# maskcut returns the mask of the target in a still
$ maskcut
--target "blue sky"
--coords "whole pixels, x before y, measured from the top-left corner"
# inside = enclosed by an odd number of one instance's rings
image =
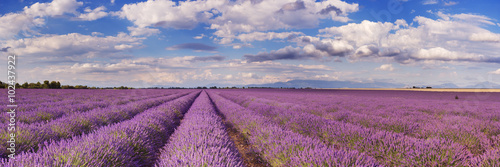
[[[298,79],[341,81],[401,83],[407,85],[436,85],[448,83],[464,86],[485,82],[500,83],[500,3],[492,0],[475,1],[469,0],[458,1],[446,0],[370,0],[356,1],[326,0],[322,1],[306,0],[223,0],[173,1],[167,0],[145,1],[128,1],[120,0],[98,1],[58,0],[49,1],[8,0],[0,2],[0,42],[1,54],[18,54],[18,82],[33,82],[47,80],[58,80],[64,84],[98,86],[118,86],[122,85],[138,87],[161,86],[193,86],[214,84],[224,86],[282,82]],[[0,68],[6,68],[4,63]]]

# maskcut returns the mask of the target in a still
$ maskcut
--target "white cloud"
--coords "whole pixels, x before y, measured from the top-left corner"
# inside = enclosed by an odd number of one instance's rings
[[[82,5],[83,5],[83,2],[78,2],[75,0],[53,0],[52,2],[48,3],[38,3],[38,2],[34,4],[29,7],[25,7],[24,10],[24,14],[34,17],[50,16],[54,16],[61,15],[66,13],[70,13],[77,14],[76,9]]]
[[[195,39],[203,39],[204,36],[205,38],[205,35],[204,34],[200,34],[199,36],[192,37]]]
[[[269,52],[261,52],[255,55],[244,55],[245,59],[250,62],[258,62],[278,60],[298,60],[303,59],[330,60],[334,57],[342,57],[348,54],[353,51],[353,47],[345,41],[341,40],[331,39],[324,39],[320,41],[315,41],[310,44],[308,44],[301,48],[297,47],[288,46],[284,48],[278,50],[274,50]]]
[[[102,36],[105,34],[98,32],[92,32],[92,34],[91,32],[92,36]]]
[[[488,72],[491,74],[495,74],[500,75],[500,69],[498,69],[495,71]]]
[[[79,15],[78,18],[82,20],[91,21],[99,19],[108,15],[109,14],[105,12],[106,8],[103,5],[92,10],[89,8],[84,9],[85,13]]]
[[[495,23],[491,22],[494,20],[486,16],[473,14],[468,14],[464,13],[458,14],[451,15],[453,14],[445,14],[440,11],[435,15],[437,15],[445,20],[456,19],[454,20],[464,21],[468,23],[481,24],[495,25]]]
[[[379,51],[379,49],[374,45],[363,45],[357,49],[353,55],[349,56],[352,60],[356,60],[365,57],[374,56],[378,55]]]
[[[109,1],[113,4],[115,3],[115,0],[113,0]]]
[[[123,44],[119,44],[121,45],[116,45],[113,47],[117,50],[121,50],[130,49],[134,47],[133,45]]]
[[[0,39],[10,39],[22,32],[24,36],[29,36],[32,34],[37,34],[37,32],[33,31],[32,28],[42,26],[45,24],[45,20],[40,17],[50,16],[54,16],[61,15],[67,13],[71,13],[75,14],[77,8],[83,4],[82,2],[78,2],[75,0],[54,0],[49,3],[35,3],[29,7],[25,7],[22,12],[18,13],[8,13],[0,17],[0,22],[5,24],[0,24]]]
[[[446,6],[451,6],[456,5],[459,3],[455,1],[446,1],[448,2],[444,2],[445,7]]]
[[[343,26],[327,28],[319,30],[321,37],[328,37],[346,41],[354,47],[355,51],[348,55],[349,60],[357,60],[366,57],[388,59],[392,59],[400,63],[414,63],[420,61],[428,63],[429,61],[466,62],[483,62],[500,63],[500,46],[498,43],[500,40],[500,35],[486,30],[481,26],[491,24],[491,19],[485,16],[469,14],[458,14],[452,15],[439,12],[436,14],[442,18],[435,20],[420,16],[415,17],[414,22],[418,23],[418,26],[410,26],[403,20],[398,20],[394,23],[385,23],[366,21],[359,23],[352,23]]]
[[[424,60],[437,60],[454,61],[458,60],[463,61],[480,61],[485,60],[485,56],[471,53],[462,53],[454,51],[450,51],[446,49],[439,47],[433,47],[435,48],[425,49],[421,49],[411,55],[412,58]]]
[[[206,22],[210,18],[214,16],[212,9],[220,6],[226,4],[226,1],[222,0],[194,1],[187,1],[179,2],[178,5],[174,2],[169,0],[161,0],[151,1],[141,2],[133,4],[127,4],[122,7],[121,11],[117,13],[120,17],[125,18],[133,22],[136,26],[140,27],[155,26],[167,28],[186,29],[192,29],[200,22]]]
[[[469,38],[471,41],[486,42],[500,42],[500,34],[497,34],[489,32],[484,32],[486,33],[475,33],[471,34]]]
[[[394,71],[394,66],[393,68],[392,64],[384,64],[379,67],[374,70],[383,71]]]
[[[321,34],[323,32],[325,37],[335,37],[336,39],[340,39],[349,41],[359,47],[368,44],[375,44],[380,45],[381,40],[387,37],[390,31],[395,29],[399,29],[399,25],[408,26],[404,20],[396,20],[397,25],[390,23],[373,22],[365,20],[358,24],[356,23],[350,23],[350,24],[338,27],[332,27],[318,30]]]
[[[203,64],[193,60],[210,59],[216,56],[201,57],[191,56],[185,56],[181,57],[161,58],[146,57],[144,58],[124,59],[115,63],[104,63],[100,62],[82,63],[75,63],[68,65],[50,65],[43,68],[34,68],[29,72],[38,74],[29,79],[36,79],[41,80],[46,77],[53,76],[64,78],[64,84],[82,84],[119,86],[125,80],[128,86],[145,87],[157,85],[196,85],[198,86],[216,82],[239,85],[269,83],[281,81],[285,82],[295,78],[318,79],[319,76],[323,79],[335,79],[338,74],[329,67],[324,65],[301,65],[285,64],[274,62],[264,62],[248,63],[239,60],[209,61],[203,61]]]
[[[89,58],[97,56],[101,56],[104,57],[114,53],[121,52],[121,50],[140,47],[142,38],[136,38],[123,33],[121,33],[116,36],[108,36],[104,37],[84,35],[76,33],[69,33],[71,34],[59,35],[45,35],[38,37],[4,41],[3,45],[11,47],[9,50],[19,55],[35,58],[34,60],[53,60],[62,61],[65,59],[76,60],[84,58]]]
[[[161,33],[160,32],[160,30],[152,28],[148,28],[144,27],[143,28],[137,27],[128,27],[126,28],[130,31],[130,35],[133,36],[149,36],[157,34]]]
[[[438,0],[424,0],[422,3],[425,5],[437,4],[438,2]]]
[[[347,14],[358,11],[358,4],[351,4],[338,0],[326,0],[321,2],[317,2],[313,0],[298,1],[290,0],[264,1],[233,1],[224,0],[190,1],[176,3],[169,0],[157,0],[124,5],[118,15],[131,21],[138,27],[158,26],[158,27],[182,29],[191,29],[195,27],[200,23],[205,23],[210,25],[210,29],[217,30],[214,34],[217,38],[213,39],[222,44],[230,44],[241,33],[248,33],[263,31],[294,28],[309,28],[316,27],[319,23],[319,19],[330,19],[336,21],[346,22],[349,21]]]
[[[261,41],[277,39],[283,39],[296,36],[303,35],[305,35],[301,32],[282,32],[278,33],[274,32],[253,32],[251,33],[247,33],[239,34],[236,38],[243,42]]]
[[[328,0],[320,2],[316,2],[312,0],[299,1],[283,0],[279,0],[277,1],[260,1],[257,3],[252,3],[249,1],[242,1],[233,5],[228,5],[220,9],[222,15],[210,21],[211,25],[211,29],[215,29],[217,31],[213,34],[219,37],[217,41],[223,44],[231,43],[235,36],[235,34],[242,33],[248,33],[258,31],[262,31],[295,28],[311,28],[315,27],[319,24],[319,20],[328,18],[335,21],[345,22],[349,21],[347,14],[358,11],[358,4],[351,4],[338,0]]]

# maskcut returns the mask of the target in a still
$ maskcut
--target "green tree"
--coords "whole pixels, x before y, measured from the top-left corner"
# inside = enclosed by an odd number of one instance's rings
[[[57,87],[57,82],[55,81],[51,81],[49,85],[49,88],[54,89],[58,88]]]

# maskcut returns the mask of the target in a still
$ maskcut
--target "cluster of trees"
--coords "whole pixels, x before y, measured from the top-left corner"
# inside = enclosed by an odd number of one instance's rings
[[[30,83],[26,82],[22,84],[16,83],[15,87],[18,88],[38,89],[60,89],[61,87],[61,85],[59,81],[53,81],[51,82],[47,80],[46,79],[43,83],[43,84],[39,82],[35,83]],[[3,83],[5,82],[0,81],[0,88],[6,88],[8,87],[8,83]]]
[[[94,87],[90,87],[83,85],[78,85],[74,86],[70,85],[63,85],[58,81],[52,81],[46,80],[42,83],[38,82],[34,83],[30,83],[26,82],[22,84],[16,83],[15,87],[17,88],[36,89],[134,89],[131,87],[122,86],[118,87],[110,87],[102,88]],[[0,88],[8,88],[8,83],[7,83],[0,81]]]

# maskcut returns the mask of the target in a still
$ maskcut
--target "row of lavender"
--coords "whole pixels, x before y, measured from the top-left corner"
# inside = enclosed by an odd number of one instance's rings
[[[242,160],[234,144],[229,137],[221,117],[217,116],[217,112],[208,96],[205,92],[202,92],[185,115],[183,120],[170,139],[169,143],[162,149],[157,166],[167,166],[171,167],[184,166],[227,166],[236,167],[243,166]]]
[[[4,159],[1,163],[2,166],[149,166],[154,165],[159,154],[160,148],[164,146],[185,112],[187,111],[201,91],[187,91],[189,94],[148,109],[142,108],[140,113],[136,115],[131,119],[122,121],[115,124],[104,126],[92,132],[57,141],[48,142],[36,152],[24,152],[17,156],[15,160],[8,161]]]
[[[103,101],[119,99],[130,99],[151,96],[159,96],[165,93],[167,91],[143,90],[137,90],[133,89],[129,90],[96,90],[62,89],[21,89],[16,91],[16,103],[20,104],[18,108],[19,111],[32,110],[42,106],[48,107],[51,106],[55,106],[77,104],[83,103],[91,101]],[[0,110],[6,111],[7,101],[1,101]],[[7,97],[7,91],[1,91],[0,96]],[[167,92],[178,92],[178,90],[168,90]]]
[[[25,141],[26,136],[31,137],[38,146],[28,143],[18,144],[24,152],[16,156],[15,160],[1,159],[0,166],[150,166],[154,165],[159,166],[244,166],[241,156],[228,135],[222,120],[206,92],[187,90],[169,96],[146,99],[121,105],[114,105],[64,117],[45,123],[24,124],[20,129],[21,141]],[[181,121],[185,114],[185,119]],[[179,124],[179,128],[175,129]]]
[[[213,90],[207,91],[183,90],[181,91],[148,96],[122,104],[115,104],[81,112],[69,113],[49,122],[23,123],[18,127],[21,153],[14,162],[2,159],[1,166],[198,166],[244,166],[242,159],[226,130],[224,123],[219,114],[240,132],[259,156],[272,166],[500,166],[500,146],[495,126],[498,120],[488,118],[485,124],[479,122],[487,116],[495,116],[498,111],[494,104],[500,102],[490,98],[484,104],[488,107],[485,114],[475,110],[439,110],[414,104],[404,105],[409,102],[423,105],[422,101],[434,105],[454,105],[452,100],[448,100],[444,97],[423,98],[408,92],[392,96],[387,92],[335,92],[260,90]],[[436,129],[443,129],[431,131],[434,124]]]
[[[148,90],[148,94],[137,94],[136,91],[113,91],[79,90],[72,91],[63,90],[49,91],[41,90],[32,90],[29,92],[21,93],[24,95],[17,95],[26,98],[41,98],[37,96],[45,98],[48,102],[37,103],[36,101],[26,102],[18,102],[19,106],[16,110],[18,122],[28,123],[33,123],[43,121],[49,121],[69,113],[81,112],[97,108],[108,107],[106,106],[125,104],[129,102],[155,97],[158,97],[176,93],[176,91],[161,92],[161,93]],[[9,119],[6,117],[0,117],[0,123],[4,124]],[[7,112],[7,107],[5,105],[0,106],[2,112]],[[41,95],[38,93],[44,92],[48,94]],[[128,92],[130,94],[126,96]]]
[[[449,100],[443,97],[450,94],[413,92],[375,91],[355,92],[329,91],[301,91],[281,92],[277,90],[239,90],[237,91],[218,91],[221,95],[243,106],[267,117],[289,130],[314,138],[318,139],[331,146],[356,150],[366,153],[376,158],[382,164],[389,165],[418,166],[449,165],[459,166],[463,165],[478,166],[498,165],[500,156],[500,141],[498,121],[493,120],[487,116],[498,115],[500,100],[493,95],[484,102],[484,106],[489,106],[483,112],[476,110],[458,110],[426,107],[438,104],[458,105],[482,103],[476,99],[468,99],[469,101],[461,101],[451,98]],[[461,97],[484,97],[485,95],[464,94],[460,94]]]
[[[281,125],[274,120],[258,110],[249,110],[217,94],[217,92],[208,92],[219,111],[226,117],[227,121],[234,125],[245,137],[249,142],[271,166],[379,166],[373,157],[368,156],[355,150],[345,149],[338,149],[333,146],[330,146],[321,141],[320,139],[295,132]]]
[[[25,151],[36,152],[39,148],[52,142],[70,138],[99,129],[100,127],[127,120],[149,108],[160,105],[166,101],[170,101],[186,95],[191,91],[186,91],[182,92],[176,91],[163,92],[163,96],[155,97],[159,94],[152,94],[155,96],[148,98],[141,98],[118,105],[110,105],[100,108],[96,108],[86,111],[69,113],[47,122],[28,123],[18,122],[17,125],[16,152],[23,152]],[[3,128],[0,131],[1,144],[0,149],[2,149],[1,156],[4,157],[10,153],[6,148],[7,144],[6,143],[9,139],[8,132],[5,124],[1,124]],[[22,112],[16,114],[19,115],[25,114]]]
[[[36,152],[24,152],[16,157],[16,161],[3,159],[0,163],[3,166],[150,166],[154,165],[159,166],[244,166],[242,159],[233,143],[229,137],[222,119],[218,114],[206,92],[192,91],[189,94],[144,111],[129,120],[110,125],[104,126],[88,134],[75,135],[71,138],[48,142]],[[175,129],[180,122],[179,128]]]

